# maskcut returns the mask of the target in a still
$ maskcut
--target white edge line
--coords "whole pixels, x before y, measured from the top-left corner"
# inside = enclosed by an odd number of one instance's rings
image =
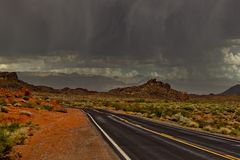
[[[104,135],[112,144],[119,152],[126,160],[131,160],[131,158],[121,149],[109,135],[101,128],[89,113],[86,114],[91,118],[91,119],[94,123]]]
[[[86,112],[82,109],[80,109],[82,112],[86,114]]]

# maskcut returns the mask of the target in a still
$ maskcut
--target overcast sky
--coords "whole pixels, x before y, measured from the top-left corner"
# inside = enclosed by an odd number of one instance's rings
[[[219,92],[234,84],[239,83],[240,79],[240,0],[234,0],[0,0],[0,71],[35,71],[72,73],[102,75],[110,77],[116,77],[131,78],[138,75],[157,78],[170,83],[178,89],[196,93]]]

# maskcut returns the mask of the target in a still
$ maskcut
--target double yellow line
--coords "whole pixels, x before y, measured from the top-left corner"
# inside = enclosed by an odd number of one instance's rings
[[[114,117],[128,124],[136,127],[149,132],[172,140],[186,145],[203,151],[213,154],[220,157],[224,158],[228,160],[240,160],[240,158],[239,158],[229,155],[222,154],[212,150],[207,149],[195,144],[191,143],[188,142],[178,138],[176,138],[170,135],[163,133],[157,132],[153,130],[149,129],[137,124],[135,124],[126,120],[115,115],[111,114]]]

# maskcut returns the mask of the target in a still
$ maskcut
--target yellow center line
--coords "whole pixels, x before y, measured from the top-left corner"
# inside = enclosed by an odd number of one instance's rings
[[[126,123],[131,125],[149,132],[172,140],[192,147],[209,153],[216,155],[220,157],[222,157],[229,160],[240,160],[240,158],[235,157],[230,155],[222,154],[215,151],[204,148],[200,146],[183,140],[164,133],[158,132],[144,127],[138,124],[133,124],[135,123],[129,122],[129,121],[119,117],[112,114],[112,116]]]

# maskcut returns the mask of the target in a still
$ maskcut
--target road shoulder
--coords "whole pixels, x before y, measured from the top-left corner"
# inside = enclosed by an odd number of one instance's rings
[[[76,160],[81,159],[90,160],[94,159],[109,160],[113,160],[118,159],[117,155],[114,152],[110,147],[104,140],[100,134],[88,119],[86,115],[77,109],[68,109],[68,113],[64,114],[59,114],[52,116],[46,114],[44,115],[39,115],[32,121],[40,122],[40,129],[34,136],[29,139],[25,145],[16,147],[15,150],[16,153],[21,153],[22,157],[19,160]]]

